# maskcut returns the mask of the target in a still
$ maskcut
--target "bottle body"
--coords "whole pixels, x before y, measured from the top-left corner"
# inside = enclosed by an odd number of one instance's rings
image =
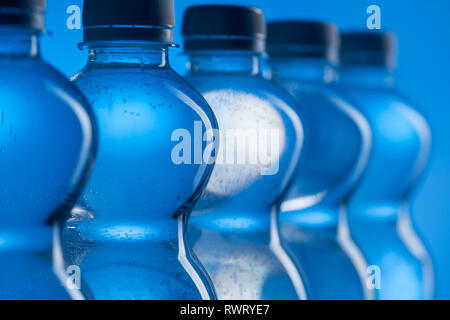
[[[26,28],[1,26],[0,39],[8,38],[8,42],[2,41],[0,59],[1,73],[0,100],[0,166],[2,170],[2,178],[0,182],[0,232],[2,240],[0,244],[0,281],[1,285],[0,299],[67,299],[71,297],[61,282],[64,272],[61,265],[57,265],[52,262],[52,256],[59,250],[57,241],[53,242],[53,237],[58,235],[52,226],[65,218],[78,197],[92,163],[96,144],[95,120],[85,99],[71,83],[39,58],[37,35]]]
[[[370,298],[362,282],[365,269],[365,262],[351,239],[343,232],[342,215],[349,195],[358,181],[366,165],[371,141],[370,130],[366,121],[356,109],[332,88],[331,84],[334,80],[334,68],[327,60],[314,58],[284,58],[278,57],[271,62],[273,70],[273,81],[293,95],[299,102],[301,107],[299,113],[304,120],[305,134],[305,142],[296,179],[285,197],[281,208],[280,225],[283,240],[303,270],[309,299],[359,299]]]
[[[288,186],[296,168],[303,141],[302,123],[293,109],[294,103],[291,98],[259,75],[259,57],[250,53],[240,54],[232,53],[224,55],[213,53],[204,55],[191,55],[191,70],[186,77],[205,97],[217,117],[220,130],[219,151],[211,178],[195,209],[190,223],[189,236],[193,249],[205,266],[212,279],[219,299],[296,299],[305,297],[303,285],[299,272],[279,241],[278,218],[278,200]]]
[[[351,99],[369,121],[373,134],[373,146],[366,174],[351,200],[348,209],[348,220],[351,234],[362,251],[371,269],[376,299],[431,299],[433,290],[433,279],[431,262],[421,241],[412,228],[409,209],[409,197],[413,187],[424,170],[429,156],[431,136],[430,128],[425,120],[411,105],[407,100],[390,87],[391,79],[384,67],[373,68],[344,69],[341,87],[345,95]]]
[[[185,238],[185,230],[191,207],[206,183],[213,165],[204,162],[180,163],[173,149],[180,137],[176,133],[180,130],[194,136],[194,127],[198,125],[203,132],[216,127],[215,119],[204,99],[189,86],[182,77],[175,73],[167,63],[167,49],[150,46],[133,46],[115,47],[110,45],[105,48],[91,49],[91,60],[86,68],[74,77],[74,82],[91,102],[99,124],[99,144],[98,157],[85,192],[65,227],[64,244],[71,263],[79,266],[92,295],[97,299],[210,299],[215,297],[209,279],[193,256]]]

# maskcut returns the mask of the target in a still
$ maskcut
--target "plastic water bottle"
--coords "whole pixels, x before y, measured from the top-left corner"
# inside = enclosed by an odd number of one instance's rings
[[[281,233],[287,246],[303,269],[309,299],[364,299],[371,294],[365,290],[364,276],[367,267],[360,253],[346,231],[341,219],[348,197],[361,175],[367,163],[371,140],[370,129],[366,120],[355,108],[332,89],[337,77],[336,65],[338,61],[339,35],[335,24],[306,21],[286,21],[270,23],[268,29],[268,50],[273,81],[285,89],[298,99],[301,106],[300,115],[304,121],[305,131],[305,141],[298,174],[283,203],[280,217]]]
[[[203,133],[216,127],[216,121],[206,101],[179,75],[170,68],[167,51],[173,46],[174,1],[142,0],[85,0],[83,9],[84,43],[89,52],[89,59],[85,68],[74,76],[73,80],[92,104],[99,126],[99,148],[96,163],[86,189],[65,228],[64,243],[71,264],[80,266],[82,276],[95,299],[210,299],[216,297],[209,279],[192,253],[186,240],[186,226],[191,209],[210,176],[213,162],[203,160]],[[181,149],[179,143],[189,144],[199,138],[201,144],[194,150]]]
[[[432,264],[423,245],[411,226],[409,199],[414,186],[426,166],[430,149],[431,133],[426,121],[412,106],[410,101],[394,89],[393,84],[396,55],[396,39],[392,33],[349,33],[342,35],[342,54],[341,85],[347,97],[351,99],[369,121],[373,134],[373,146],[367,170],[361,183],[350,201],[348,215],[351,235],[363,253],[369,265],[367,272],[367,285],[374,291],[377,299],[422,299],[433,298]]]
[[[67,79],[41,59],[39,55],[39,38],[44,28],[45,0],[17,1],[0,2],[0,229],[0,299],[57,299],[84,298],[74,287],[69,293],[63,286],[66,279],[62,256],[58,228],[53,226],[66,218],[80,193],[92,162],[96,144],[96,133],[93,115],[85,99]]]
[[[185,52],[189,57],[189,70],[187,78],[205,97],[217,117],[220,131],[217,135],[219,146],[214,169],[205,191],[195,208],[189,227],[189,238],[194,250],[212,278],[219,299],[296,299],[305,297],[304,287],[299,273],[293,262],[280,243],[278,225],[279,199],[287,188],[296,170],[303,140],[303,126],[295,110],[297,104],[293,98],[262,77],[260,66],[261,58],[265,48],[266,26],[262,11],[255,8],[232,6],[199,6],[189,8],[184,15],[183,31]]]

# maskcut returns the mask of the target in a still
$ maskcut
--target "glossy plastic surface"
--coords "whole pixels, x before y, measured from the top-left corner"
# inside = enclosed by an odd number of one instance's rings
[[[74,76],[73,80],[92,104],[99,125],[99,146],[97,159],[90,179],[84,193],[64,231],[64,246],[71,264],[80,265],[82,276],[95,299],[205,299],[214,298],[214,292],[206,275],[191,253],[185,238],[185,227],[193,204],[210,176],[212,166],[203,162],[188,164],[177,164],[172,155],[180,137],[173,135],[181,128],[190,138],[195,139],[194,127],[199,124],[202,132],[216,127],[215,118],[205,100],[179,75],[172,70],[167,60],[167,48],[159,48],[148,44],[116,43],[90,44],[89,62],[85,69]]]
[[[210,180],[194,211],[190,224],[189,237],[195,252],[205,266],[212,279],[219,299],[296,299],[305,297],[303,284],[298,271],[290,258],[279,242],[278,215],[279,200],[291,181],[296,168],[303,141],[303,127],[294,109],[296,102],[287,94],[262,77],[259,71],[260,58],[249,53],[230,53],[210,52],[206,54],[191,55],[190,68],[187,78],[205,97],[216,115],[222,135],[218,154],[224,154],[224,159],[218,158]],[[261,158],[251,162],[250,155],[270,154],[274,165],[269,168]],[[269,133],[274,135],[267,140],[275,141],[281,151],[277,154],[273,145],[269,149],[261,137]],[[244,144],[234,146],[231,140]],[[252,140],[252,132],[260,138]],[[233,161],[226,157],[231,154]]]
[[[273,81],[296,97],[301,107],[300,112],[305,128],[305,142],[297,177],[283,203],[280,221],[283,240],[304,271],[306,288],[310,299],[362,299],[370,297],[361,280],[365,271],[365,263],[351,239],[345,235],[345,226],[340,225],[342,211],[345,207],[346,200],[360,177],[367,163],[371,141],[370,129],[367,122],[355,108],[332,89],[331,85],[334,81],[336,73],[333,66],[324,59],[285,57],[274,57],[271,62]]]
[[[409,207],[409,201],[412,190],[426,166],[430,150],[431,132],[426,120],[414,109],[408,99],[397,93],[392,86],[392,76],[387,68],[358,66],[341,69],[341,85],[343,93],[356,105],[368,120],[373,133],[373,146],[366,174],[351,200],[348,209],[348,217],[351,235],[361,250],[370,267],[370,280],[377,299],[430,299],[433,295],[433,275],[431,262],[423,245],[411,226]]]
[[[93,159],[96,144],[95,121],[86,101],[70,82],[38,57],[38,37],[23,27],[11,27],[1,26],[0,31],[0,299],[67,299],[71,298],[60,280],[64,281],[64,271],[60,254],[58,234],[51,225],[67,217],[79,194]],[[56,257],[52,265],[52,254]]]

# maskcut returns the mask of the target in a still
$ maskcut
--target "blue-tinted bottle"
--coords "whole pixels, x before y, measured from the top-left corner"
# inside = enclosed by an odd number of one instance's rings
[[[303,129],[300,119],[295,111],[296,103],[290,96],[262,77],[260,69],[261,55],[264,51],[266,28],[263,14],[259,9],[230,6],[200,6],[190,8],[185,14],[183,26],[185,50],[189,58],[189,70],[187,78],[205,97],[217,117],[220,131],[219,138],[219,149],[214,170],[204,193],[195,208],[189,226],[189,238],[194,250],[212,278],[219,299],[296,299],[305,297],[303,283],[293,262],[279,242],[278,217],[279,200],[289,184],[296,169],[303,139]],[[264,137],[278,144],[280,148],[265,145]],[[260,155],[272,155],[266,159]]]
[[[86,0],[84,4],[84,45],[89,49],[89,59],[85,68],[74,76],[73,80],[90,101],[98,120],[99,132],[99,146],[96,162],[84,193],[65,229],[64,245],[71,264],[80,266],[82,276],[95,299],[214,299],[214,292],[209,279],[193,255],[185,237],[185,230],[192,206],[210,176],[212,165],[203,161],[186,164],[178,162],[176,147],[183,133],[196,139],[194,128],[204,131],[216,128],[216,121],[206,101],[179,75],[172,70],[168,61],[168,51],[173,42],[174,11],[173,1],[139,0],[130,1]]]
[[[67,79],[41,59],[39,53],[39,37],[44,27],[45,0],[37,1],[8,1],[0,3],[0,276],[0,299],[60,299],[83,298],[76,289],[68,291],[63,286],[66,279],[62,260],[58,227],[53,226],[66,218],[78,196],[85,181],[92,162],[96,144],[95,122],[86,100]]]
[[[370,129],[366,120],[355,108],[331,88],[337,77],[336,65],[338,57],[339,37],[336,27],[332,24],[304,21],[286,21],[269,24],[268,41],[269,63],[272,73],[272,80],[297,98],[301,107],[300,112],[305,128],[305,141],[301,157],[298,174],[285,199],[281,208],[280,221],[281,235],[287,246],[303,269],[309,299],[362,299],[371,297],[362,282],[366,268],[365,262],[352,240],[345,231],[345,226],[342,222],[342,215],[349,195],[360,178],[367,163],[371,140]]]
[[[348,209],[348,218],[351,234],[370,266],[368,271],[369,285],[373,288],[377,299],[427,299],[433,297],[433,279],[431,262],[422,243],[412,228],[410,216],[409,203],[411,193],[426,165],[429,156],[431,136],[430,129],[425,119],[414,109],[413,104],[393,87],[393,76],[396,44],[394,35],[387,33],[350,33],[342,35],[342,48],[341,52],[342,66],[340,74],[342,91],[359,109],[367,119],[371,127],[373,135],[373,145],[367,170],[361,183],[351,199]]]

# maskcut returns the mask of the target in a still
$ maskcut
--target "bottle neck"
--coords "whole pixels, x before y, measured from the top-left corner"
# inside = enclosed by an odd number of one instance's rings
[[[142,43],[112,42],[101,42],[88,44],[89,51],[88,58],[88,65],[92,66],[99,65],[114,65],[118,64],[123,65],[152,67],[159,68],[169,67],[168,51],[168,47],[155,44]]]
[[[356,87],[371,88],[381,89],[382,88],[386,89],[388,88],[392,88],[394,84],[394,79],[393,70],[388,68],[384,66],[378,66],[362,65],[360,66],[345,66],[340,69],[339,78],[340,83],[346,86]]]
[[[39,39],[38,32],[30,28],[18,26],[0,26],[0,56],[30,57],[39,57]]]
[[[328,59],[321,59],[298,57],[272,57],[269,62],[272,73],[272,77],[275,81],[278,79],[291,79],[304,82],[323,83],[331,83],[337,81],[337,73],[336,68]]]
[[[187,67],[190,73],[216,73],[220,72],[227,73],[241,73],[253,75],[260,75],[261,69],[261,55],[256,53],[246,52],[241,53],[235,52],[231,53],[217,52],[210,52],[206,53],[189,53],[189,61]]]

